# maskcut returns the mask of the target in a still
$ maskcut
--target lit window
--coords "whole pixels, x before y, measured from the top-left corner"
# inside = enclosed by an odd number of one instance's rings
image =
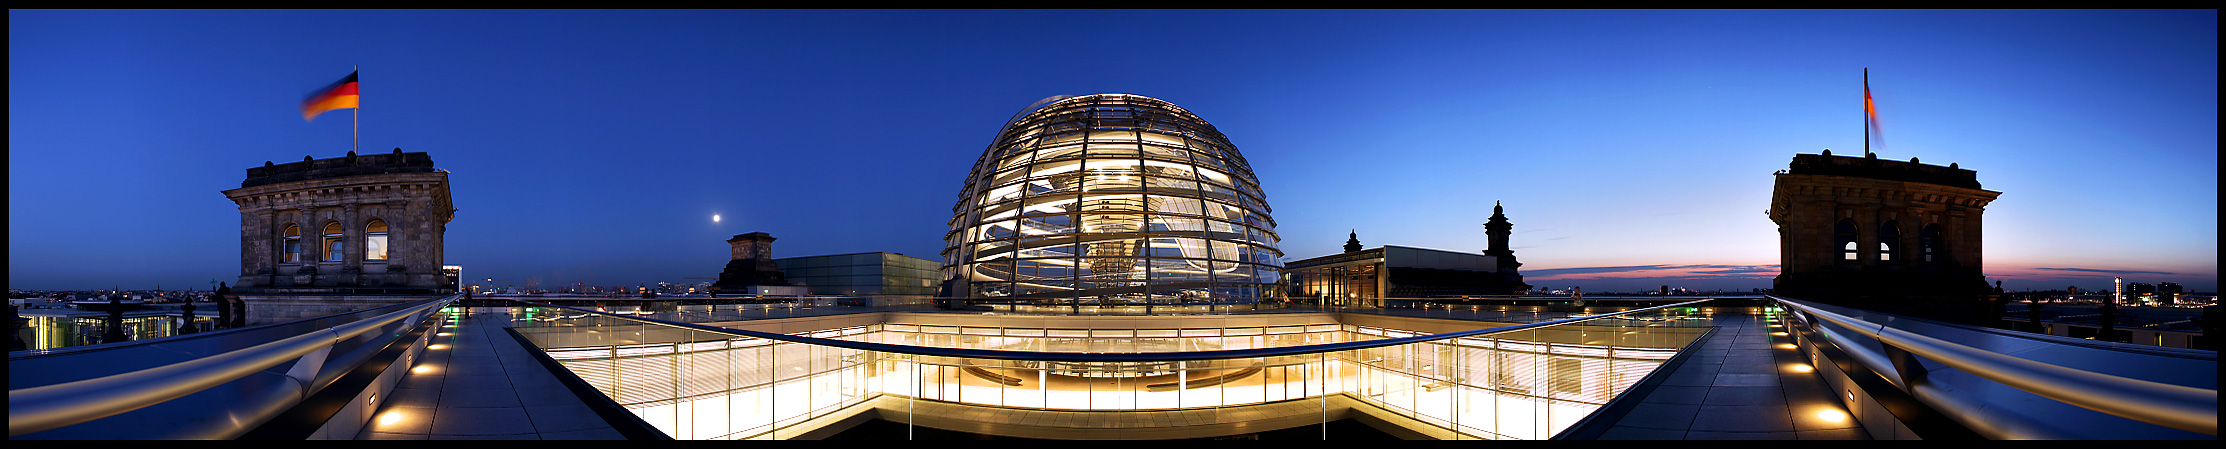
[[[343,261],[343,248],[342,229],[341,225],[336,222],[330,222],[324,228],[324,247],[326,250],[323,261]]]
[[[388,259],[387,250],[387,224],[382,220],[374,219],[366,225],[366,245],[365,260],[384,260]]]
[[[289,224],[284,228],[283,235],[283,244],[282,261],[288,263],[298,263],[302,261],[301,252],[301,231],[299,226]]]

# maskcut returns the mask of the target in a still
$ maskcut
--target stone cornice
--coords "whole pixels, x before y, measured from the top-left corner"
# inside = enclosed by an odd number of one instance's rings
[[[1940,204],[1950,206],[1984,207],[1999,196],[2002,192],[1921,182],[1888,180],[1849,176],[1790,174],[1779,174],[1774,190],[1778,192],[1774,197],[1795,200],[1786,196],[1811,196],[1836,200],[1855,198]]]
[[[382,174],[323,179],[241,188],[222,192],[243,210],[271,208],[282,209],[400,201],[406,201],[427,196],[420,190],[438,190],[437,196],[447,195],[447,172],[426,173]]]

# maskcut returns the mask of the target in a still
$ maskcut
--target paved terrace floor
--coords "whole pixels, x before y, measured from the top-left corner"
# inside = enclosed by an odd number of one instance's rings
[[[1699,343],[1691,357],[1652,391],[1641,392],[1640,402],[1598,438],[1602,439],[1699,440],[1755,439],[1774,440],[1869,440],[1869,436],[1792,345],[1793,339],[1760,315],[1725,315],[1711,317],[1718,330]],[[1328,311],[1523,323],[1565,318],[1563,314],[1530,312],[1389,309],[1347,310]]]
[[[1700,440],[1749,439],[1788,440],[1866,440],[1871,439],[1792,345],[1792,339],[1759,315],[1729,315],[1713,320],[1721,327],[1699,345],[1691,359],[1675,369],[1663,383],[1644,395],[1641,402],[1599,438],[1603,439],[1675,439]]]
[[[1757,315],[1718,315],[1713,322],[1721,328],[1698,344],[1696,352],[1653,390],[1641,393],[1640,402],[1599,438],[1603,439],[1708,440],[1738,439],[1813,440],[1861,440],[1870,438],[1801,358],[1781,331]],[[591,410],[503,329],[512,319],[507,312],[478,312],[436,332],[431,348],[403,380],[357,439],[622,439],[621,435]],[[1523,312],[1380,309],[1362,311],[1297,308],[1285,312],[1354,312],[1500,322],[1528,322],[1561,318],[1557,315]],[[932,308],[873,309],[854,307],[811,307],[720,312],[720,319],[768,319],[894,310],[933,312]]]
[[[456,439],[553,440],[620,439],[624,438],[530,355],[529,351],[503,330],[510,322],[510,314],[479,312],[438,329],[426,352],[400,383],[357,439]]]

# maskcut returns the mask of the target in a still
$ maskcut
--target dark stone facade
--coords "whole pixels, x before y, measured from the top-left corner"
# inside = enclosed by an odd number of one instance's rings
[[[438,171],[428,153],[402,153],[398,147],[393,153],[382,155],[357,155],[351,151],[346,157],[318,160],[307,157],[300,163],[276,164],[266,161],[264,167],[247,168],[247,177],[242,183],[242,188],[291,182],[354,176],[408,173],[434,173]]]
[[[1969,323],[1984,322],[1994,291],[1986,282],[1982,270],[1981,216],[1985,207],[2001,193],[1981,189],[1974,172],[1952,164],[1945,167],[1921,164],[1915,159],[1906,162],[1865,157],[1832,156],[1828,153],[1795,155],[1789,170],[1777,174],[1769,216],[1779,227],[1781,246],[1781,274],[1775,279],[1774,291],[1782,296],[1911,316]]]
[[[445,225],[454,218],[447,172],[436,169],[427,153],[406,153],[397,148],[390,154],[359,155],[351,151],[346,156],[320,160],[306,157],[300,162],[248,168],[240,188],[222,192],[239,206],[240,215],[241,269],[235,290],[249,304],[247,321],[257,324],[353,310],[454,292],[454,283],[442,272]],[[385,259],[367,258],[367,249],[383,237]],[[327,225],[337,225],[338,234],[326,235]],[[338,242],[339,250],[335,258],[329,242]],[[384,234],[374,232],[373,223],[384,226]]]
[[[771,258],[771,243],[777,239],[763,232],[734,235],[729,241],[731,259],[710,290],[714,295],[741,290],[736,287],[757,286],[791,286]]]
[[[1495,288],[1508,294],[1525,294],[1531,286],[1524,283],[1518,268],[1522,265],[1517,259],[1509,245],[1512,227],[1511,223],[1505,215],[1502,206],[1495,200],[1494,213],[1486,224],[1489,247],[1484,251],[1485,255],[1493,257],[1497,260],[1497,269],[1498,277]]]

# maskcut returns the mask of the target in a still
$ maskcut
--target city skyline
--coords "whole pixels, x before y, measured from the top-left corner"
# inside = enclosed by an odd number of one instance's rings
[[[1862,71],[1867,67],[1883,127],[1877,157],[1975,169],[1984,188],[2004,193],[1986,209],[1985,274],[2013,290],[2106,286],[2112,276],[2217,291],[2216,11],[22,11],[10,11],[10,288],[54,290],[231,282],[238,274],[238,209],[219,192],[238,187],[246,168],[347,153],[352,109],[301,121],[300,97],[360,68],[362,153],[426,152],[451,175],[458,216],[448,227],[446,257],[469,277],[628,286],[716,275],[727,257],[726,237],[759,230],[780,238],[774,258],[882,251],[940,260],[946,222],[969,167],[1015,111],[1047,96],[1126,93],[1165,99],[1211,119],[1251,161],[1268,199],[1287,261],[1334,254],[1352,230],[1362,243],[1481,252],[1491,202],[1505,204],[1526,281],[1541,288],[1629,291],[1655,286],[1732,290],[1768,287],[1778,264],[1776,227],[1765,217],[1772,177],[1798,153],[1863,154]]]

